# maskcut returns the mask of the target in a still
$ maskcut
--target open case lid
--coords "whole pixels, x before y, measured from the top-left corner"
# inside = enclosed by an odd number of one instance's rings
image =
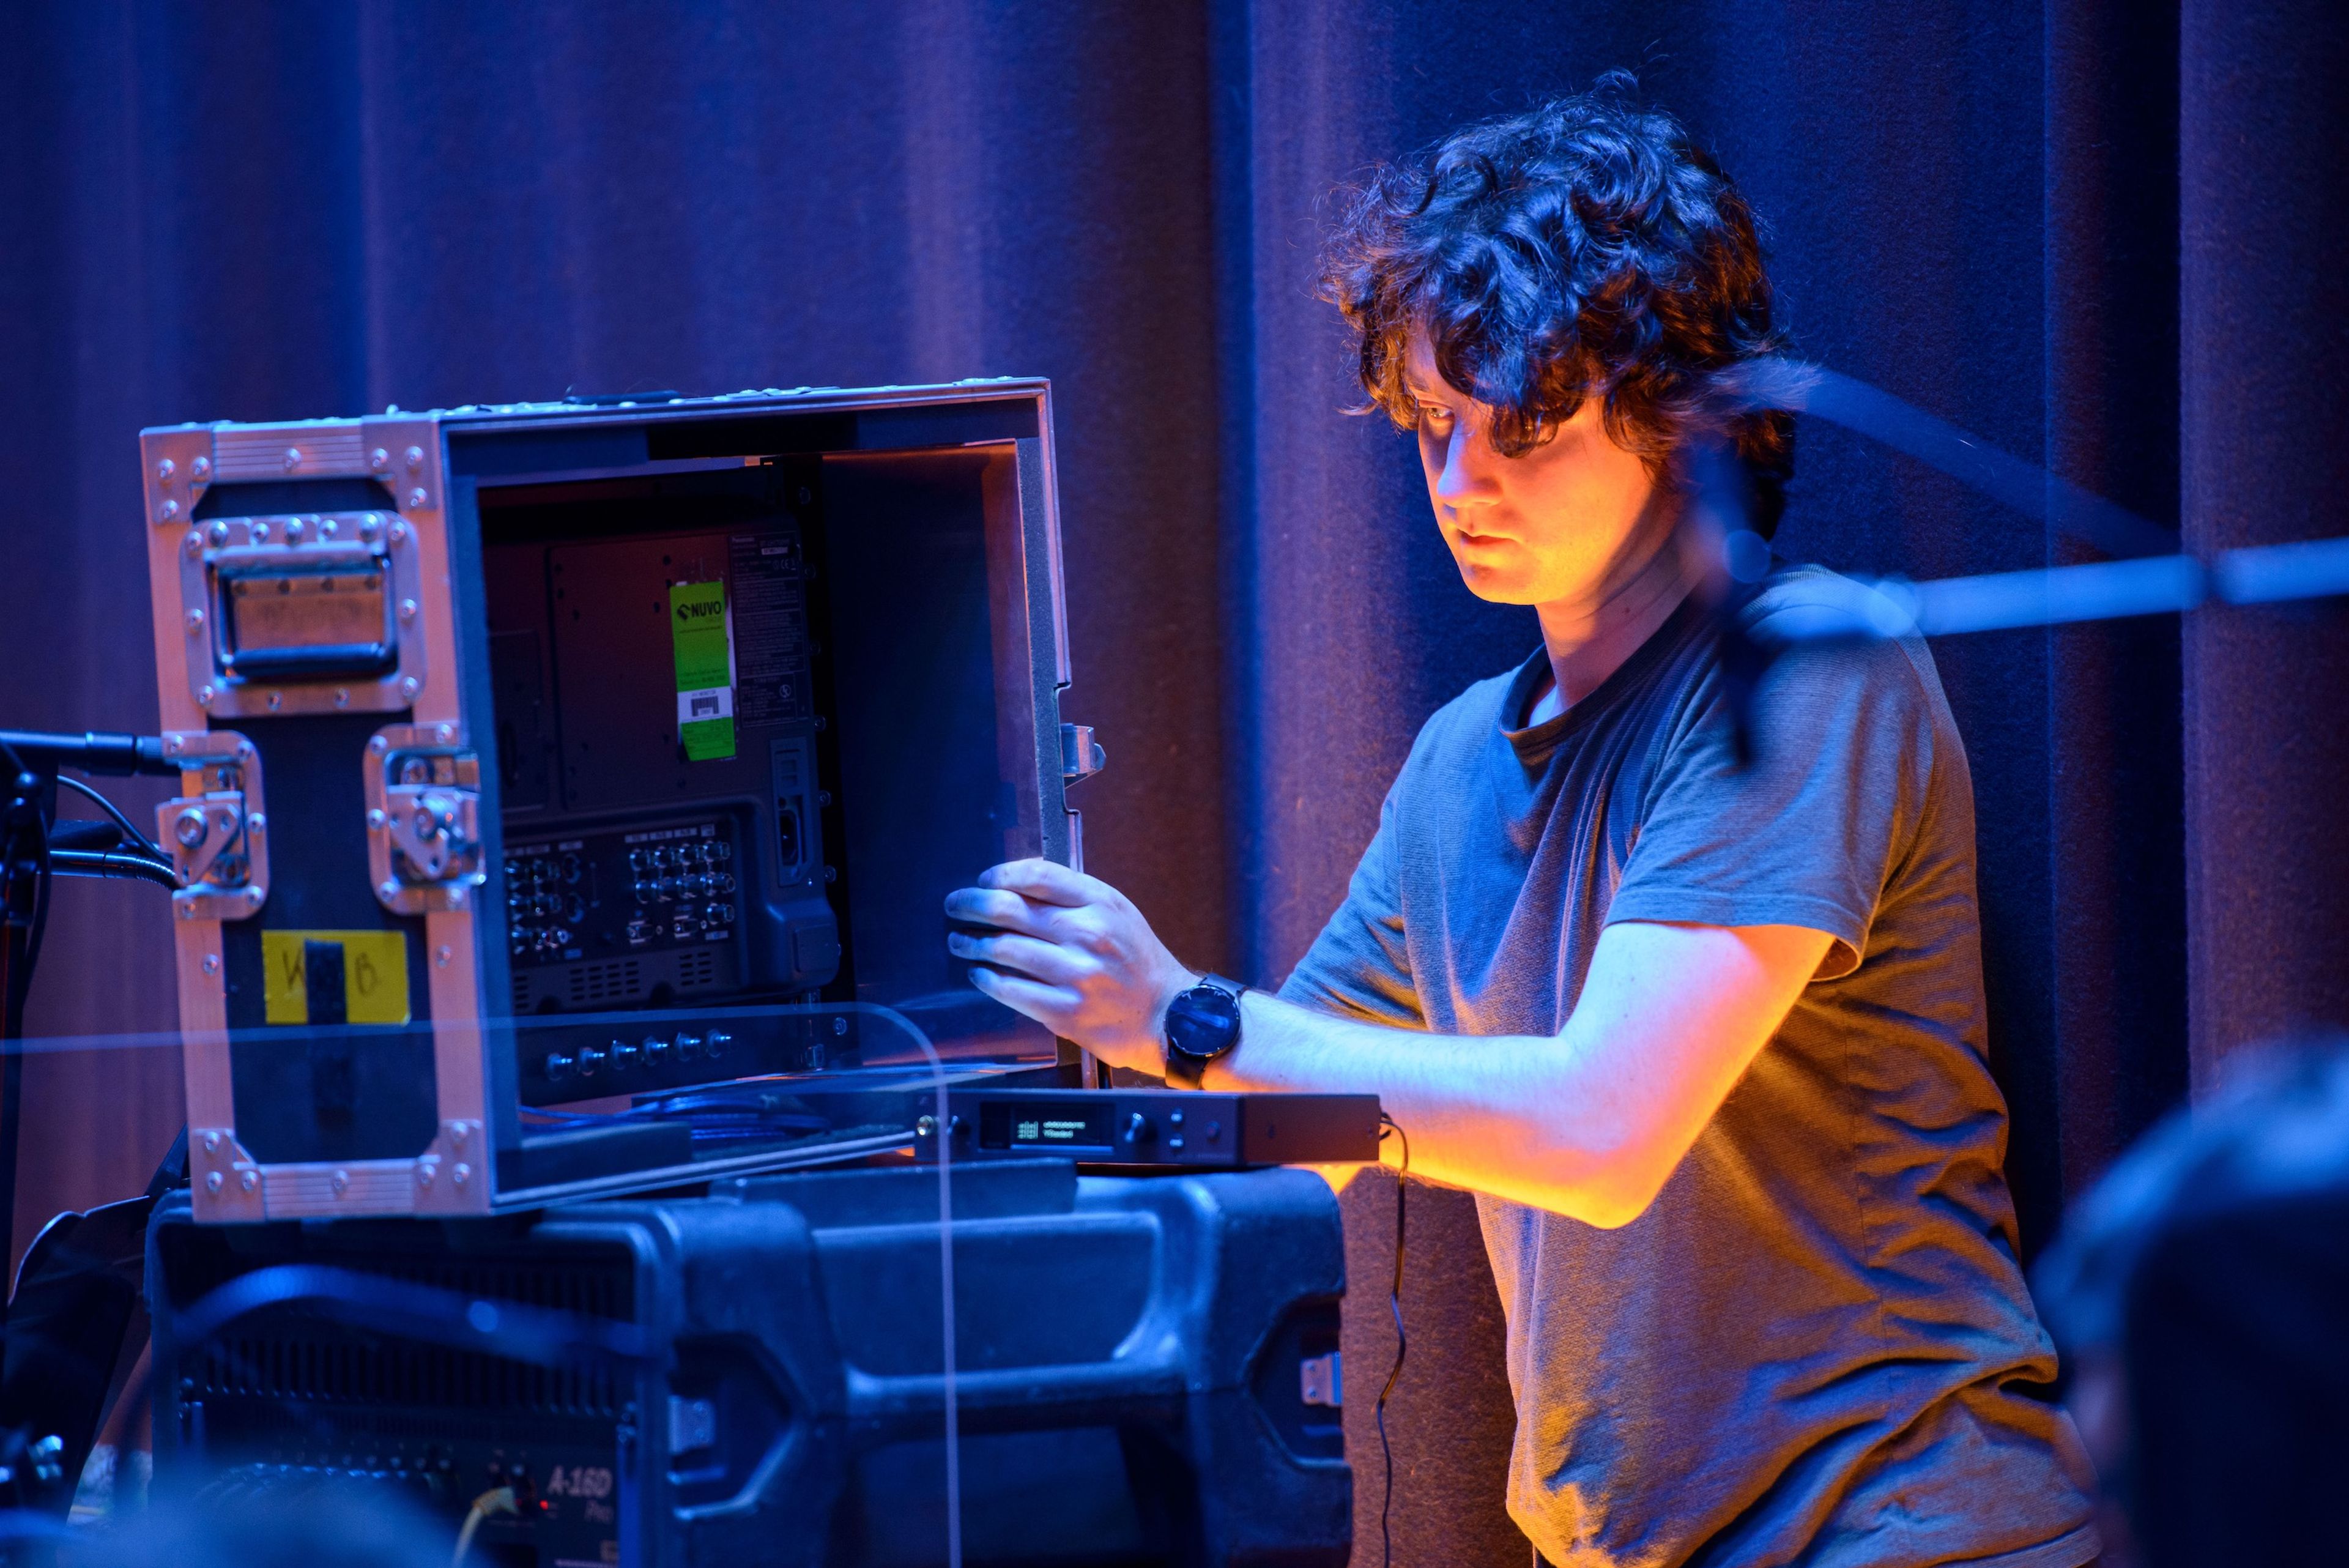
[[[212,811],[224,826],[182,856],[179,968],[191,1127],[220,1134],[211,1219],[363,1212],[469,1212],[706,1174],[709,1154],[647,1107],[743,1078],[853,1085],[1078,1064],[1047,1033],[975,992],[946,950],[942,896],[995,861],[1034,855],[1073,865],[1081,854],[1062,788],[1099,763],[1089,732],[1061,723],[1057,695],[1069,678],[1047,384],[1009,379],[934,387],[513,405],[292,424],[185,426],[145,433],[163,727],[190,766],[161,822]],[[804,1138],[746,1135],[739,1096],[711,1112],[733,1122],[728,1168],[788,1161]]]

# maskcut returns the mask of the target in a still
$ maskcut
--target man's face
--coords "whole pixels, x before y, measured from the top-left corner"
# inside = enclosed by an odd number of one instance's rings
[[[1651,551],[1661,509],[1650,507],[1657,487],[1641,457],[1617,445],[1603,427],[1599,400],[1589,399],[1545,441],[1514,459],[1497,453],[1487,440],[1492,410],[1443,381],[1430,345],[1423,334],[1413,336],[1406,363],[1406,386],[1419,404],[1418,445],[1439,529],[1472,592],[1491,602],[1530,605],[1586,602],[1600,596],[1611,580]]]

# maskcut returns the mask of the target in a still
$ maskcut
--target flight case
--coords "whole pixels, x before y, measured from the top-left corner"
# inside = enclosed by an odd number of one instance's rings
[[[941,898],[989,863],[1027,855],[1079,864],[1080,827],[1062,789],[1101,763],[1089,729],[1061,722],[1059,693],[1070,681],[1047,384],[1003,379],[935,387],[511,405],[352,419],[157,428],[141,435],[161,726],[182,783],[156,822],[186,884],[173,898],[195,1219],[210,1221],[482,1213],[790,1162],[806,1134],[705,1144],[683,1119],[611,1114],[641,1096],[754,1076],[1035,1069],[1039,1078],[1082,1082],[1076,1052],[970,989],[946,949]]]

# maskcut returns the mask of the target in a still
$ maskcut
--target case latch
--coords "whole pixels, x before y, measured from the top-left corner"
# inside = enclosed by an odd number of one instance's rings
[[[1064,784],[1072,784],[1099,772],[1106,765],[1105,751],[1095,739],[1092,726],[1064,722],[1061,726],[1061,745]]]
[[[157,806],[158,838],[170,850],[182,887],[172,895],[177,919],[236,919],[254,915],[265,901],[269,883],[259,754],[246,737],[230,731],[167,735],[164,753],[181,766],[183,794]]]
[[[365,765],[370,871],[378,901],[392,912],[409,915],[464,909],[469,889],[485,881],[479,822],[479,760],[455,724],[388,726],[370,738]]]

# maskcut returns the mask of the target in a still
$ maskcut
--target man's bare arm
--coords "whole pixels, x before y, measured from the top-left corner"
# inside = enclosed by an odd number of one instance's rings
[[[1228,1062],[1209,1066],[1207,1087],[1374,1093],[1409,1137],[1414,1172],[1607,1226],[1626,1224],[1645,1210],[1814,975],[1832,940],[1825,933],[1793,926],[1723,927],[1625,922],[1603,930],[1575,1011],[1557,1037],[1428,1035],[1338,1019],[1254,992],[1244,1000],[1242,1045]],[[1154,1073],[1161,1065],[1157,1025],[1166,1000],[1195,979],[1168,955],[1132,904],[1106,885],[1041,861],[1002,866],[947,902],[956,918],[999,928],[999,936],[956,935],[955,950],[992,967],[973,971],[978,987],[1116,1064]]]
[[[1415,1173],[1610,1227],[1627,1223],[1646,1210],[1706,1123],[1779,1025],[1827,950],[1827,936],[1798,927],[1724,928],[1626,922],[1605,929],[1576,1009],[1559,1036],[1465,1037],[1417,1034],[1330,1017],[1255,992],[1243,1000],[1243,1047],[1206,1074],[1208,1087],[1372,1092],[1409,1136]]]

